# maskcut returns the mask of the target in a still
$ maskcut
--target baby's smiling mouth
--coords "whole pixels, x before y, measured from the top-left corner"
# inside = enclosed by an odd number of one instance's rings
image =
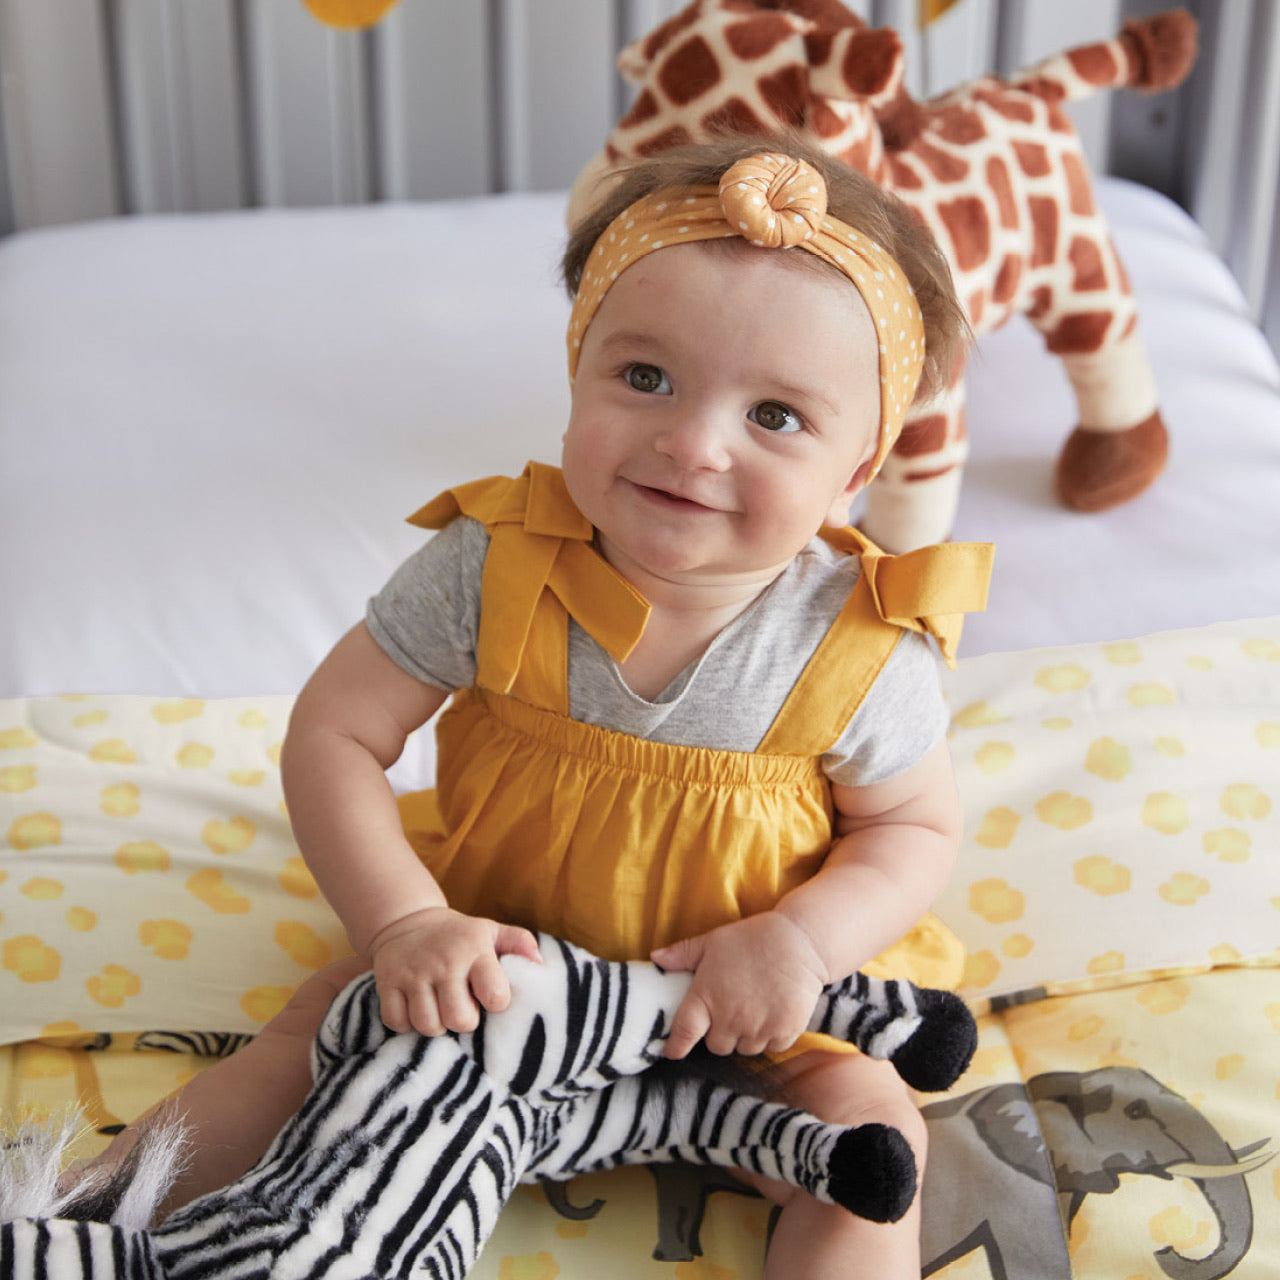
[[[632,486],[648,501],[671,510],[677,510],[691,512],[713,512],[719,509],[694,499],[686,497],[672,490],[631,481]]]

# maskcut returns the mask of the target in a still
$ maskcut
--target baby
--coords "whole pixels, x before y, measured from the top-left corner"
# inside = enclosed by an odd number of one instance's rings
[[[803,1032],[820,991],[911,933],[915,955],[959,946],[925,913],[952,868],[961,824],[929,631],[950,659],[963,610],[982,606],[990,549],[956,545],[886,558],[848,526],[851,502],[884,460],[914,399],[943,384],[967,336],[944,261],[926,231],[872,183],[795,143],[772,140],[672,150],[632,168],[571,237],[563,267],[574,301],[568,337],[572,403],[559,469],[532,463],[520,478],[482,480],[439,495],[412,519],[439,532],[400,568],[299,694],[281,759],[289,812],[303,855],[362,958],[312,980],[248,1049],[198,1077],[182,1096],[199,1148],[179,1200],[234,1176],[256,1158],[308,1087],[306,1049],[331,996],[360,964],[373,964],[383,1020],[394,1030],[465,1031],[509,999],[500,954],[538,955],[531,929],[545,930],[611,959],[646,958],[695,975],[665,1052],[678,1059],[700,1040],[715,1054],[771,1054],[770,1078],[785,1098],[831,1121],[895,1125],[924,1161],[924,1123],[893,1068]],[[919,1204],[896,1224],[873,1224],[762,1178],[758,1186],[783,1205],[767,1259],[770,1277],[918,1277]],[[452,693],[440,722],[437,790],[395,799],[384,772]],[[265,1076],[272,1091],[251,1117],[235,1104]]]

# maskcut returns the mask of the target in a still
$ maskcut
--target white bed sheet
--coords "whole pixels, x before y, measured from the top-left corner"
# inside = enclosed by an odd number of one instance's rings
[[[0,697],[78,691],[220,696],[294,691],[421,534],[401,519],[445,485],[476,475],[516,470],[530,457],[554,462],[568,403],[562,335],[568,307],[555,279],[564,198],[554,193],[427,204],[113,220],[27,234],[0,244]],[[1229,275],[1188,217],[1168,200],[1135,185],[1105,179],[1098,186],[1141,303],[1141,320],[1174,446],[1168,473],[1141,500],[1097,517],[1064,512],[1050,494],[1053,456],[1075,420],[1067,380],[1029,325],[1018,320],[983,341],[971,366],[969,416],[973,447],[955,536],[999,544],[989,611],[968,624],[964,655],[1123,637],[1280,611],[1280,372]]]

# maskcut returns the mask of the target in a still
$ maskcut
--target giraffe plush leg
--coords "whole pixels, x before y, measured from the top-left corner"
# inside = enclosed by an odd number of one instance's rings
[[[926,545],[943,542],[950,536],[955,519],[968,449],[964,415],[965,387],[961,378],[923,407],[912,411],[900,437],[876,477],[866,490],[866,510],[858,522],[863,532],[885,550],[898,554]]]
[[[1057,461],[1054,486],[1061,501],[1070,508],[1086,512],[1102,511],[1129,500],[1147,488],[1164,468],[1168,451],[1168,436],[1160,415],[1154,376],[1137,330],[1092,352],[1060,354],[1077,400],[1080,424],[1068,439]]]

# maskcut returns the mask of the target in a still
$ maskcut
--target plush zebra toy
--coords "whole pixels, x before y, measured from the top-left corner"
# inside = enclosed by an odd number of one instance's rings
[[[866,1217],[887,1222],[903,1215],[915,1196],[916,1174],[911,1149],[897,1130],[876,1123],[846,1129],[705,1078],[651,1068],[658,1060],[674,1014],[692,978],[645,963],[608,963],[543,934],[540,965],[513,955],[502,959],[513,989],[508,1010],[483,1016],[476,1032],[431,1038],[390,1032],[381,1021],[373,976],[361,975],[336,997],[312,1047],[313,1089],[258,1164],[238,1181],[181,1207],[154,1229],[146,1223],[168,1184],[153,1168],[176,1156],[180,1134],[137,1143],[142,1165],[119,1196],[84,1191],[87,1205],[56,1195],[57,1169],[65,1137],[22,1133],[2,1152],[11,1171],[0,1183],[0,1280],[389,1280],[412,1275],[461,1280],[493,1230],[500,1211],[520,1181],[554,1180],[625,1164],[679,1160],[756,1171]],[[857,975],[824,990],[809,1025],[893,1062],[905,1080],[922,1089],[943,1089],[963,1072],[976,1042],[973,1020],[957,996]]]

